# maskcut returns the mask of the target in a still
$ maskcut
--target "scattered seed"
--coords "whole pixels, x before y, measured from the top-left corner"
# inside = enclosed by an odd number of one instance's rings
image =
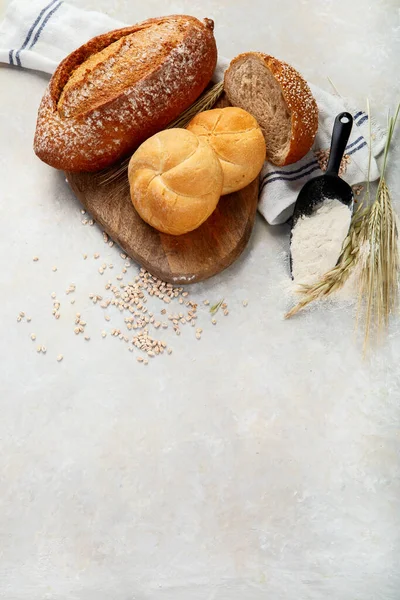
[[[102,337],[105,338],[107,334],[106,333],[104,330],[101,332]]]
[[[34,256],[33,259],[34,262],[36,262],[40,259],[39,258],[38,256]]]
[[[20,322],[22,320],[21,316],[18,315],[17,318],[17,322]]]
[[[52,269],[53,272],[57,271],[57,267],[55,266],[53,266]]]
[[[93,226],[94,224],[94,220],[90,219],[92,220],[89,220],[89,226]]]
[[[88,341],[90,340],[90,336],[84,336],[84,338],[87,342]]]
[[[36,335],[33,333],[32,332],[31,336],[30,336],[33,341],[36,340]]]
[[[216,319],[212,319],[212,324],[215,325],[216,325],[217,322]]]
[[[127,257],[128,256],[124,253],[120,253],[120,257],[125,260]]]
[[[42,348],[42,346],[40,345],[36,347],[38,348],[36,350],[39,354],[41,352]]]
[[[27,322],[30,322],[31,321],[31,317],[27,317]]]
[[[72,304],[76,303],[75,302],[75,299],[73,299],[69,302]]]
[[[109,247],[113,247],[114,243],[111,239],[108,243]]]
[[[54,292],[52,292],[51,296],[53,299],[56,298],[56,293]]]
[[[248,302],[249,301],[245,300],[242,302],[243,306],[243,307],[247,307],[248,306]]]
[[[138,356],[137,359],[138,362],[143,362],[143,360],[144,360],[142,356]],[[132,350],[133,352],[133,347]]]
[[[87,258],[87,254],[83,254],[83,259],[86,260]]]
[[[100,256],[100,254],[96,252],[93,256],[94,256],[94,259],[98,259]]]
[[[57,356],[57,361],[59,362],[63,360],[63,354],[62,356],[61,354]]]
[[[148,359],[144,359],[143,362],[144,365],[147,365],[148,363]]]
[[[227,309],[223,311],[225,312],[224,313],[223,312],[224,316],[226,316],[230,313],[229,312]]]
[[[46,347],[42,345],[41,350],[44,355],[47,351],[47,348]]]
[[[82,210],[80,211],[82,215],[86,214],[86,211],[84,209],[80,209]]]

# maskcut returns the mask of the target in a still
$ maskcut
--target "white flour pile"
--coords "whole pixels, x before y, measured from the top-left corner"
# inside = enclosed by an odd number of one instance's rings
[[[324,274],[335,266],[339,257],[343,242],[349,230],[352,214],[348,207],[337,199],[324,199],[311,215],[302,217],[297,221],[292,233],[291,247],[292,261],[292,273],[294,282],[296,286],[300,284],[312,284],[320,280]]]

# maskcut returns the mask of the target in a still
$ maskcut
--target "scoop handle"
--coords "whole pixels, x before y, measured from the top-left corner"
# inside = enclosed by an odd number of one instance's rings
[[[331,143],[329,159],[326,172],[332,172],[338,174],[342,158],[352,129],[353,119],[352,115],[347,112],[342,112],[336,116],[333,129]]]

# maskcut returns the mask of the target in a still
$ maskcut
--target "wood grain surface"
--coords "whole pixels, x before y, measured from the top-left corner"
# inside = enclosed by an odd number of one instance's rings
[[[117,242],[129,256],[155,276],[167,282],[183,284],[198,282],[214,275],[225,269],[237,259],[247,244],[254,224],[258,201],[259,177],[241,191],[221,197],[216,209],[208,219],[198,229],[180,236],[173,236],[159,232],[143,221],[134,208],[131,202],[127,177],[101,185],[99,175],[95,173],[68,173],[66,175],[70,186],[83,205],[113,240]],[[217,102],[218,106],[226,106],[226,100]]]

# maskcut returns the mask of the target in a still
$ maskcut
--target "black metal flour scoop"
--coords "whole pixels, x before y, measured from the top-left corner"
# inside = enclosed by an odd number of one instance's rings
[[[338,175],[341,162],[351,132],[353,121],[352,115],[346,111],[337,115],[335,119],[331,141],[330,154],[326,172],[322,175],[311,179],[302,187],[297,198],[292,219],[292,232],[298,219],[304,216],[310,216],[325,200],[334,199],[338,200],[347,206],[352,213],[353,209],[353,193],[351,187],[342,179]],[[292,273],[292,254],[290,254],[290,267]]]

